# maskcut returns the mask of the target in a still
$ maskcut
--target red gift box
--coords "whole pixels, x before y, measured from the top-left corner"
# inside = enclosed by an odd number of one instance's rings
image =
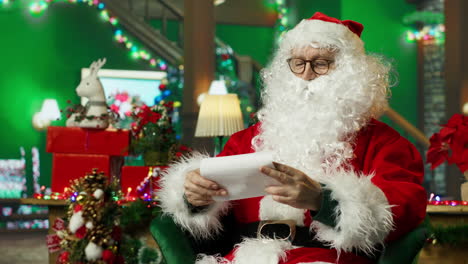
[[[52,186],[51,188],[53,192],[63,192],[65,187],[70,187],[70,181],[76,179],[80,178],[88,174],[92,173],[92,169],[97,168],[99,172],[103,171],[106,175],[119,176],[119,171],[123,157],[113,157],[105,155],[89,154],[74,154],[54,153],[53,157],[52,176]]]
[[[103,130],[91,129],[87,129],[76,127],[62,127],[53,126],[49,127],[48,126],[46,151],[54,153],[92,154],[98,154],[114,156],[127,156],[130,140],[130,135],[128,130],[117,130],[109,129]]]
[[[159,177],[158,173],[153,173],[153,178],[149,173],[150,169],[155,170],[160,170],[161,172],[168,167],[166,166],[123,166],[122,168],[120,181],[121,185],[121,189],[123,193],[126,197],[140,197],[145,193],[150,196],[151,196],[153,192],[159,189],[158,180],[159,182]],[[138,191],[140,186],[141,191]],[[147,197],[149,198],[153,198],[155,197]]]

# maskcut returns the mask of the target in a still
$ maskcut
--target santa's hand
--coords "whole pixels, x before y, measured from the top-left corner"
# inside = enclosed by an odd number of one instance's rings
[[[275,201],[292,206],[293,207],[301,209],[307,209],[317,211],[320,209],[322,192],[320,184],[310,178],[304,173],[301,171],[283,164],[273,162],[274,169],[264,166],[260,169],[262,173],[275,179],[282,184],[280,185],[265,187],[265,192],[271,195]]]
[[[208,205],[214,203],[212,196],[227,196],[227,191],[219,186],[216,182],[209,180],[205,178],[200,175],[200,170],[198,169],[189,172],[186,174],[184,186],[184,193],[186,198],[188,202],[194,206],[203,206]]]

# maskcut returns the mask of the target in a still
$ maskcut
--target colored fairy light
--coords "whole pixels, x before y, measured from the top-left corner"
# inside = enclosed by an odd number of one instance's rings
[[[100,14],[102,18],[104,18],[107,22],[109,19],[109,15],[107,11],[108,10],[102,10]]]
[[[97,5],[98,9],[104,9],[105,5],[105,4],[101,2],[102,3],[100,3]]]
[[[427,25],[422,28],[423,29],[412,31],[414,30],[408,30],[406,33],[406,38],[408,42],[413,42],[421,40],[427,41],[430,40],[435,40],[437,44],[438,43],[443,43],[445,38],[445,26],[442,24],[439,24],[435,25]]]
[[[109,20],[110,23],[115,26],[116,25],[118,24],[118,20],[114,17],[111,17]]]
[[[38,1],[40,2],[35,2],[31,3],[31,4],[29,8],[30,12],[37,15],[37,14],[41,14],[48,6],[46,2],[44,1]]]

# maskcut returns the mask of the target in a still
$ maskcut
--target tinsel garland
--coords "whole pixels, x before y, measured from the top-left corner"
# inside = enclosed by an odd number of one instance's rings
[[[457,246],[464,246],[468,245],[468,223],[463,225],[449,226],[431,226],[430,229],[431,235],[428,242],[432,242],[434,245],[438,244],[442,245]]]

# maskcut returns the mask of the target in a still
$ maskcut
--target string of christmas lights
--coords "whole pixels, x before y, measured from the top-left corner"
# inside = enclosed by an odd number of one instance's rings
[[[445,35],[444,16],[442,13],[426,11],[417,11],[404,16],[403,23],[409,25],[417,29],[411,29],[406,32],[406,38],[408,42],[414,42],[422,40],[425,41],[434,41],[438,44],[444,43],[445,39]]]
[[[426,41],[431,40],[435,40],[437,44],[438,43],[442,44],[445,40],[445,28],[444,24],[440,24],[436,25],[431,25],[425,26],[420,30],[408,30],[406,34],[407,41],[410,42],[414,42],[422,40]]]
[[[40,16],[46,11],[51,4],[59,2],[74,4],[86,4],[91,7],[95,7],[99,12],[102,19],[107,22],[110,23],[114,31],[114,39],[121,44],[128,50],[129,50],[132,58],[142,60],[148,63],[152,68],[156,68],[165,72],[168,68],[167,63],[162,59],[151,54],[143,48],[138,47],[135,41],[132,41],[130,37],[125,33],[120,25],[117,17],[113,16],[106,8],[104,3],[97,0],[38,0],[30,3],[29,8],[30,13],[34,16]],[[13,0],[0,0],[0,5],[5,6],[13,2]]]
[[[275,37],[276,43],[280,42],[283,35],[289,28],[290,27],[289,22],[288,16],[289,14],[289,10],[287,7],[285,0],[275,0],[274,7],[278,15],[277,21],[275,27]]]

